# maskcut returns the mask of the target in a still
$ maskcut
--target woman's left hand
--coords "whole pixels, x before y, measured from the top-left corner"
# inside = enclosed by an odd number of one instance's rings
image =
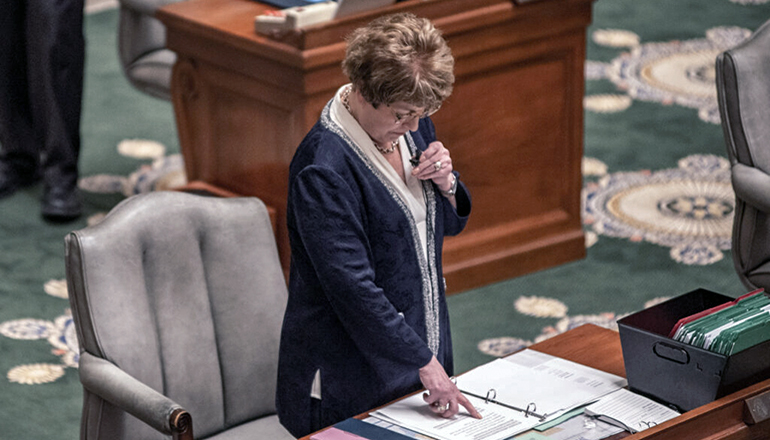
[[[419,165],[412,170],[412,175],[422,180],[432,180],[443,193],[451,189],[454,182],[452,159],[449,152],[440,141],[433,141],[421,155]]]

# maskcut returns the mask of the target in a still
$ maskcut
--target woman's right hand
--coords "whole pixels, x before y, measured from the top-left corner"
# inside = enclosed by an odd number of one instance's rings
[[[447,375],[443,367],[438,361],[434,355],[430,362],[419,370],[419,376],[422,383],[427,392],[422,395],[424,399],[434,413],[446,418],[452,417],[459,412],[460,405],[465,407],[473,418],[482,419],[481,415],[470,402],[465,395],[461,393],[455,384]]]

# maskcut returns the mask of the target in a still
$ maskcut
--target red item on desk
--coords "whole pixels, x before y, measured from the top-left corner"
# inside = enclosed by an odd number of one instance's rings
[[[330,427],[322,431],[311,436],[309,440],[367,440],[362,437],[357,435],[334,427]]]

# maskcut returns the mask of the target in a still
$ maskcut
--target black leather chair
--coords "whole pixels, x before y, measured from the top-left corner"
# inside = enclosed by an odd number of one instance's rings
[[[732,240],[732,254],[736,270],[742,282],[750,289],[761,287],[770,290],[770,20],[754,32],[751,37],[736,47],[719,55],[716,61],[716,77],[718,101],[728,156],[731,163],[732,182],[736,197],[736,204]]]
[[[139,90],[152,96],[166,100],[170,100],[170,87],[172,68],[176,60],[176,53],[166,48],[165,26],[153,16],[157,9],[167,4],[176,2],[181,0],[119,0],[120,6],[118,30],[118,49],[119,57],[124,74],[132,85]]]
[[[115,207],[101,223],[69,234],[65,239],[68,289],[81,351],[79,372],[84,391],[81,436],[83,440],[193,439],[193,417],[196,438],[226,440],[286,440],[294,438],[278,422],[275,405],[279,337],[287,291],[267,210],[260,200],[253,198],[213,198],[179,192],[157,192],[131,197]]]

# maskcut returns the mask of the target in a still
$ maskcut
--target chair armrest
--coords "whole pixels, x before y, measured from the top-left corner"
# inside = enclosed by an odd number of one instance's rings
[[[154,429],[166,435],[174,435],[175,439],[181,434],[186,434],[188,430],[192,439],[192,423],[190,415],[180,405],[131,376],[112,363],[84,351],[80,356],[79,367],[79,374],[82,385],[88,390],[136,417]]]
[[[733,188],[737,197],[743,200],[757,209],[764,212],[770,212],[770,176],[758,169],[737,163],[732,166],[732,173],[731,173]]]

